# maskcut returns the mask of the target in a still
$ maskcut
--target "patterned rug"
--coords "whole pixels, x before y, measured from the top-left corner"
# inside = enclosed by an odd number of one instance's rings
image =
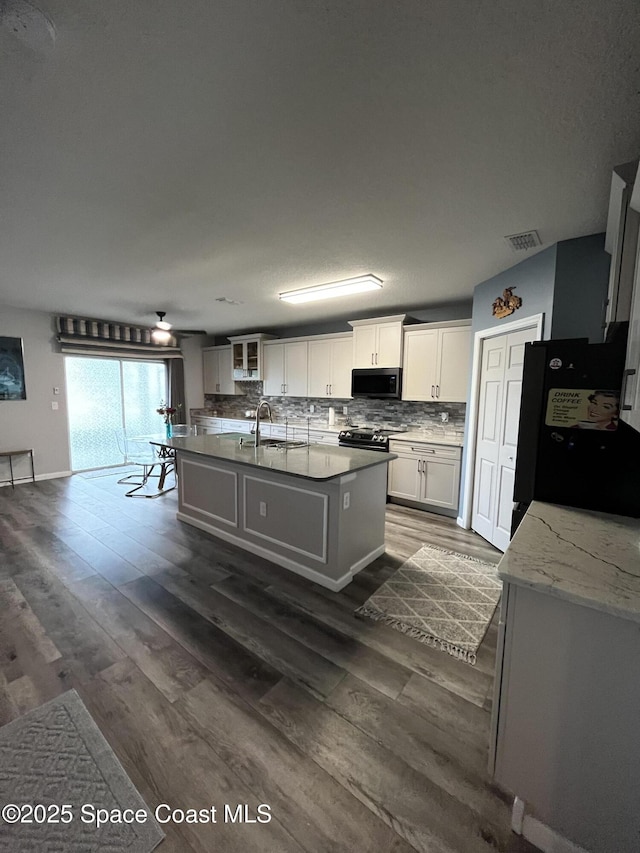
[[[476,663],[476,654],[492,618],[502,591],[502,583],[498,577],[496,567],[470,557],[432,546],[425,545],[410,558],[355,612],[384,623],[424,643],[431,645],[473,665]]]
[[[150,853],[165,836],[151,810],[146,806],[75,690],[72,690],[0,728],[0,804],[4,807],[0,819],[0,852],[5,853],[97,853]],[[99,809],[141,809],[147,812],[146,822],[126,823],[105,822],[99,829],[93,817]],[[19,821],[15,806],[34,806],[32,813],[24,810]],[[82,811],[88,804],[94,811]],[[57,807],[68,804],[63,812]]]

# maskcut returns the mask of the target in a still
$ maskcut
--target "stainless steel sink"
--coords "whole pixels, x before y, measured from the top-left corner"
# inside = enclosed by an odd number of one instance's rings
[[[266,437],[260,439],[259,446],[266,449],[286,450],[308,446],[309,442],[301,440],[287,440],[279,438],[272,438]],[[226,433],[218,435],[220,439],[234,441],[242,448],[251,449],[255,449],[255,436],[244,433]]]

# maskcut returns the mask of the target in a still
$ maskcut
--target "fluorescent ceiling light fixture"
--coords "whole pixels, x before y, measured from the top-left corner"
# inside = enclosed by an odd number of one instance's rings
[[[295,303],[301,303],[375,290],[382,288],[382,280],[371,274],[331,283],[280,293],[279,298],[284,301]]]

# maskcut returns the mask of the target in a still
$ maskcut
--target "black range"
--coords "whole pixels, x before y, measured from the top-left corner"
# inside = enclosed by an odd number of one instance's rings
[[[339,446],[352,447],[385,452],[389,452],[389,436],[405,431],[398,428],[385,429],[372,426],[365,426],[363,427],[354,427],[346,428],[339,433]]]

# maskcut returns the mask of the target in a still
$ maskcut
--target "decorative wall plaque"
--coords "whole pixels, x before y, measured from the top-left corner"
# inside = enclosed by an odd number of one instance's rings
[[[492,314],[499,319],[503,318],[510,315],[522,305],[522,300],[519,296],[514,296],[512,292],[516,287],[508,287],[503,291],[503,295],[498,297],[494,300]]]

